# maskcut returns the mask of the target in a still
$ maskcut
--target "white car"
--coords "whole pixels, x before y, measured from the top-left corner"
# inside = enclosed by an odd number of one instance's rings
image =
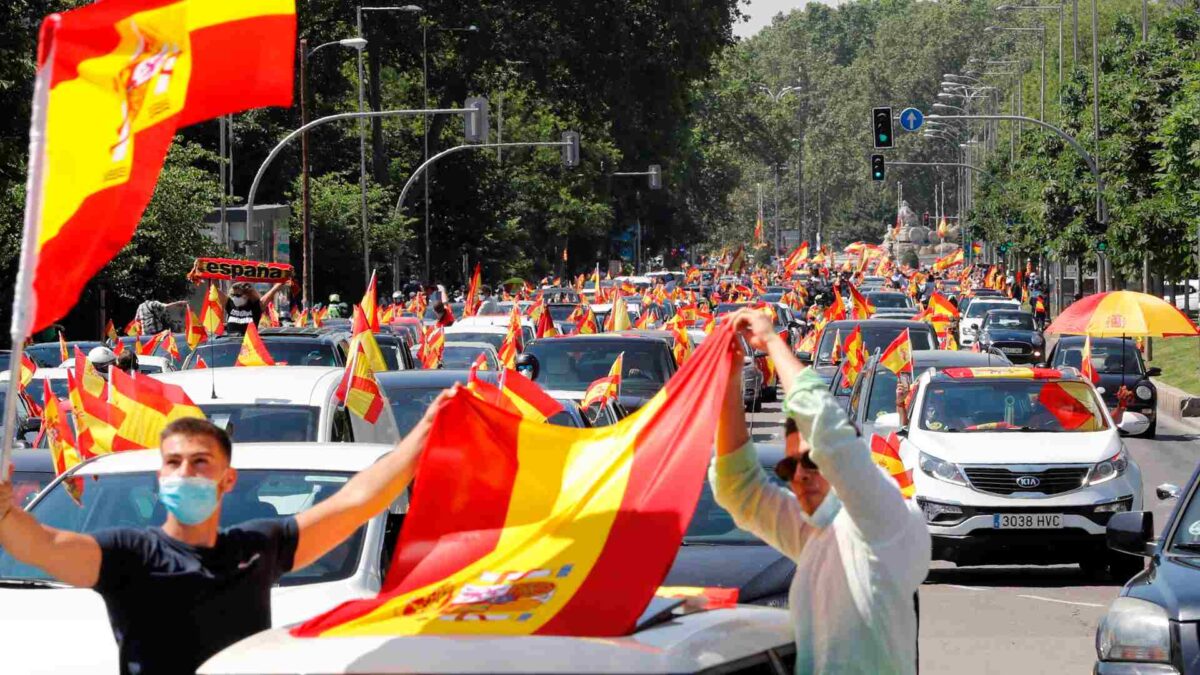
[[[1078,563],[1086,570],[1098,574],[1109,566],[1115,576],[1129,576],[1141,560],[1109,551],[1105,545],[1105,527],[1113,513],[1142,509],[1142,482],[1140,469],[1125,447],[1117,428],[1135,434],[1149,423],[1143,415],[1127,412],[1118,428],[1093,385],[1073,373],[1021,367],[974,367],[927,371],[918,378],[910,422],[901,432],[900,456],[905,467],[912,470],[916,500],[925,513],[933,541],[933,558],[961,564],[1035,564]],[[900,427],[897,412],[875,420],[879,427]]]
[[[442,358],[442,368],[450,370],[462,370],[469,369],[475,362],[480,355],[484,356],[487,366],[486,370],[499,371],[499,359],[496,349],[490,344],[483,342],[466,342],[454,340],[445,342]]]
[[[18,563],[0,550],[0,634],[4,634],[4,673],[118,673],[118,653],[103,599],[92,590],[73,588],[49,579],[41,570]],[[240,472],[233,492],[223,498],[221,520],[224,527],[255,518],[293,515],[332,495],[353,476],[392,448],[380,445],[273,444],[241,444],[234,446],[233,465]],[[75,467],[66,477],[82,476],[84,488],[79,505],[74,502],[59,479],[46,488],[27,508],[45,525],[86,533],[117,526],[148,527],[162,524],[166,511],[156,499],[156,475],[161,463],[158,449],[107,454]],[[389,563],[392,543],[387,535],[398,530],[407,508],[407,498],[401,498],[387,512],[377,515],[342,544],[306,568],[284,576],[271,593],[273,626],[282,626],[305,620],[348,600],[376,596]]]
[[[177,370],[175,360],[167,357],[150,355],[140,355],[137,357],[138,363],[138,372],[146,374],[160,374],[166,372],[171,372]],[[73,369],[75,365],[74,359],[70,359],[60,364],[59,368],[68,369]]]
[[[1178,309],[1183,310],[1187,308],[1193,311],[1200,310],[1200,280],[1192,279],[1190,280],[1177,282],[1174,284],[1176,293],[1175,305]],[[1171,302],[1171,296],[1169,292],[1163,295],[1163,299],[1169,303]]]
[[[509,314],[465,317],[457,320],[453,324],[444,329],[447,342],[486,342],[490,344],[498,351],[508,333]],[[535,339],[536,331],[531,321],[526,317],[521,317],[522,344],[527,344]]]
[[[978,335],[978,331],[988,311],[1002,309],[1019,310],[1021,306],[1021,301],[1001,298],[984,297],[974,299],[968,304],[959,321],[959,329],[958,342],[960,346],[970,346],[976,342]]]
[[[670,610],[680,602],[655,598],[630,636],[607,638],[555,636],[453,636],[294,638],[286,629],[274,628],[238,642],[209,659],[198,671],[203,675],[266,675],[303,673],[388,674],[415,673],[583,673],[792,673],[795,668],[795,635],[786,609],[746,606],[689,613]]]
[[[178,371],[154,376],[161,381],[182,387],[190,399],[203,410],[210,420],[227,431],[235,442],[301,442],[394,443],[399,437],[394,417],[385,397],[379,418],[373,425],[342,408],[334,396],[344,372],[343,368],[316,366],[287,366],[283,367],[240,367],[208,368]]]

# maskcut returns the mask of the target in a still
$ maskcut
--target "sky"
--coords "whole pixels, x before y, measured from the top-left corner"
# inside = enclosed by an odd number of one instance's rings
[[[734,33],[739,37],[749,37],[768,25],[776,14],[805,6],[809,0],[751,0],[749,7],[742,9],[743,13],[748,14],[750,18],[749,22],[735,24]],[[838,0],[820,0],[827,4],[836,5]]]

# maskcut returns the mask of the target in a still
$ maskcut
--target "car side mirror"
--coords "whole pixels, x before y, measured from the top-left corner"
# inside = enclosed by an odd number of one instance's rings
[[[1146,377],[1154,377],[1161,376],[1162,372],[1161,367],[1156,366],[1149,368],[1146,372]]]
[[[743,363],[745,366],[749,366],[754,364],[754,358],[751,356],[744,356]]]
[[[974,333],[979,333],[982,327],[978,325],[974,325],[970,327],[970,331]]]
[[[1136,436],[1146,432],[1150,424],[1149,420],[1144,414],[1129,411],[1125,411],[1117,426],[1119,430],[1127,434]]]
[[[801,351],[796,353],[797,359],[806,365],[811,365],[813,360],[812,353],[805,351]]]
[[[1113,514],[1106,527],[1106,543],[1110,549],[1129,554],[1146,557],[1150,557],[1154,530],[1153,513],[1148,511],[1132,511]]]
[[[19,427],[19,431],[22,435],[31,432],[40,432],[42,420],[39,418],[30,417],[21,422]]]
[[[754,353],[754,357],[757,358],[762,358],[768,356],[767,352],[759,350],[755,350]]]
[[[890,413],[885,413],[880,415],[875,418],[874,424],[877,429],[883,427],[891,429],[899,429],[902,425],[901,417],[899,412],[894,412]]]
[[[1159,500],[1167,500],[1176,499],[1179,495],[1181,491],[1179,486],[1169,483],[1165,483],[1156,487],[1155,491],[1156,495]]]

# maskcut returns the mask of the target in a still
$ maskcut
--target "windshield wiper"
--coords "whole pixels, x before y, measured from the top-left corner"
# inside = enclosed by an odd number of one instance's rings
[[[69,588],[69,585],[61,582],[41,579],[28,578],[0,577],[0,586],[8,586],[28,588]]]
[[[1200,542],[1176,542],[1172,548],[1188,551],[1200,552]]]

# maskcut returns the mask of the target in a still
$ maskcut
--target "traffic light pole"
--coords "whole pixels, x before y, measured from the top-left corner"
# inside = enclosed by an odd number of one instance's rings
[[[649,170],[644,172],[614,172],[607,175],[611,177],[648,177],[650,190],[656,190],[661,189],[661,165],[650,165]],[[640,217],[640,190],[636,192],[637,222],[635,261],[635,274],[640,274],[642,266],[642,225]]]
[[[465,150],[476,149],[491,149],[521,147],[569,147],[573,142],[566,140],[561,141],[526,142],[492,143],[466,144],[452,147],[432,156],[416,169],[405,184],[398,198],[393,214],[394,221],[400,217],[405,199],[418,178],[424,174],[428,168],[442,158]],[[430,270],[430,249],[427,235],[425,251],[425,269]]]

